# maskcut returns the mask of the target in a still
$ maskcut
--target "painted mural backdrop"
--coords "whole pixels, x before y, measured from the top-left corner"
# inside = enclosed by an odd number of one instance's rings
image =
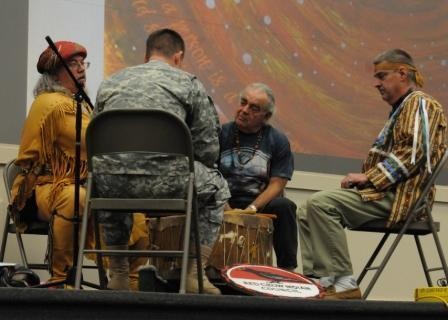
[[[424,89],[448,107],[448,1],[441,0],[248,0],[106,0],[105,25],[105,77],[125,67],[143,62],[146,36],[152,31],[162,27],[172,28],[181,33],[187,43],[185,69],[199,77],[216,103],[222,122],[232,120],[240,91],[249,82],[263,82],[272,87],[277,99],[277,113],[272,123],[287,133],[295,153],[361,159],[380,130],[390,110],[373,86],[371,61],[379,53],[387,49],[398,47],[409,51],[424,75],[426,83]]]

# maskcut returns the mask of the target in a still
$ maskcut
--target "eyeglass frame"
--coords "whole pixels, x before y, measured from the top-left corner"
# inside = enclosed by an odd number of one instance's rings
[[[87,61],[80,61],[73,59],[71,60],[66,62],[68,67],[72,69],[74,69],[82,67],[86,70],[90,67],[91,63]]]

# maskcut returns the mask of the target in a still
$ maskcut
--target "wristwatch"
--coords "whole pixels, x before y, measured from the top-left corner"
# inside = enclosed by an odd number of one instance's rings
[[[257,207],[253,204],[252,204],[247,207],[247,208],[256,212],[257,212]]]

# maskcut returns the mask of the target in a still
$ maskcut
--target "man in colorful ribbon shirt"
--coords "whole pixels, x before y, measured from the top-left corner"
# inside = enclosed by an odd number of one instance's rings
[[[320,278],[320,282],[326,289],[325,299],[361,299],[361,293],[354,277],[348,250],[344,227],[353,228],[374,219],[387,219],[389,225],[403,221],[406,217],[409,209],[415,202],[421,193],[422,186],[446,150],[446,121],[442,107],[435,99],[416,88],[423,86],[423,78],[415,66],[412,58],[405,50],[393,49],[379,55],[373,60],[375,85],[384,100],[393,108],[384,127],[370,149],[362,169],[362,173],[350,173],[341,180],[341,189],[316,192],[298,211],[299,232],[304,274]],[[429,201],[433,202],[435,191],[434,187],[429,196]]]

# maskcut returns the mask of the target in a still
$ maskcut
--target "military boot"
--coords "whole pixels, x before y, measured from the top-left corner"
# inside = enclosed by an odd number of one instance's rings
[[[202,270],[203,270],[202,274],[203,284],[203,292],[207,294],[212,294],[219,295],[221,294],[220,290],[211,283],[207,277],[204,269],[212,250],[209,246],[201,245]],[[197,266],[197,259],[190,259],[187,272],[186,289],[187,293],[199,293],[198,281]]]
[[[128,257],[124,256],[109,256],[109,272],[110,280],[108,284],[108,289],[115,290],[129,290],[129,261]],[[108,246],[107,248],[110,250],[127,250],[129,245],[117,245],[115,246]]]
[[[148,257],[129,257],[129,285],[131,291],[138,291],[139,285],[138,283],[139,279],[139,269],[147,264],[148,260]],[[149,237],[142,237],[137,242],[132,245],[131,250],[147,250],[149,247]]]

